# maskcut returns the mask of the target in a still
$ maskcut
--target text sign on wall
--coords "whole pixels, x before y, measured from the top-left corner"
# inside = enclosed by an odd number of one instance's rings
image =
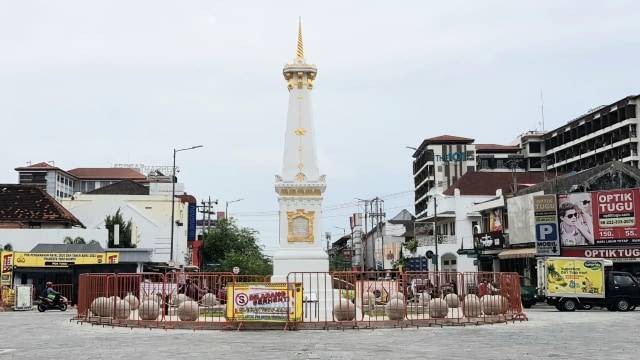
[[[196,204],[194,203],[189,203],[188,206],[188,223],[187,240],[191,241],[196,240]]]
[[[536,253],[541,256],[560,255],[560,241],[557,226],[557,216],[556,195],[539,195],[533,197],[534,205],[534,216]]]

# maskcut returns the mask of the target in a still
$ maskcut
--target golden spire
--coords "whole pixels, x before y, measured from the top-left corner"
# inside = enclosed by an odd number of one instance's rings
[[[299,17],[299,21],[298,38],[296,56],[296,60],[302,61],[304,60],[304,56],[303,39],[302,34],[301,17]]]

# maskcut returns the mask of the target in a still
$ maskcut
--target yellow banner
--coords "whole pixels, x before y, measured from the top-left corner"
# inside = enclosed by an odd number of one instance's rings
[[[231,320],[244,321],[267,322],[294,322],[302,320],[302,284],[272,283],[237,283],[228,285],[227,291],[226,317]]]
[[[95,253],[40,253],[14,252],[12,262],[14,267],[18,268],[23,267],[67,267],[70,265],[81,265],[104,264],[115,264],[119,262],[119,253],[115,252]]]
[[[600,296],[604,295],[604,265],[602,261],[594,260],[568,259],[547,259],[546,263],[547,271],[548,294],[553,295],[570,294],[578,297],[583,296],[587,297]]]

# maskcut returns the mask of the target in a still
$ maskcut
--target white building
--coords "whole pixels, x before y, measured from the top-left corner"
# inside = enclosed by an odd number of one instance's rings
[[[431,196],[424,215],[421,219],[416,221],[415,235],[418,242],[418,248],[416,256],[423,256],[429,251],[439,255],[438,264],[438,271],[459,272],[469,272],[477,270],[474,260],[464,255],[458,255],[458,250],[473,248],[473,228],[479,224],[481,214],[471,211],[474,203],[490,199],[491,195],[466,194],[453,186],[444,193]],[[435,266],[430,263],[430,270],[435,270]],[[437,227],[435,233],[433,229],[435,223]]]
[[[171,243],[171,183],[151,183],[149,189],[141,184],[130,181],[122,181],[85,194],[76,194],[71,198],[62,200],[62,204],[72,213],[89,229],[104,229],[106,216],[115,214],[119,209],[125,221],[131,220],[133,226],[132,233],[132,242],[139,248],[153,249],[151,260],[155,262],[170,263]],[[189,257],[187,242],[188,204],[176,195],[175,204],[175,213],[173,249],[175,265],[184,265]],[[183,194],[183,184],[176,183],[176,194]]]
[[[395,268],[400,257],[402,247],[407,239],[407,233],[412,233],[413,222],[415,218],[408,210],[403,210],[390,219],[377,225],[373,224],[373,228],[367,233],[365,245],[366,269],[377,270],[390,270]],[[403,256],[407,257],[407,253],[403,252]]]

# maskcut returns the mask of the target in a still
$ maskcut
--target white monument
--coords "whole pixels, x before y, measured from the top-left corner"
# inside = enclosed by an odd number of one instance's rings
[[[274,273],[272,281],[285,281],[288,274],[292,272],[328,272],[329,267],[328,255],[322,248],[320,221],[322,213],[322,202],[326,184],[324,175],[320,175],[317,161],[311,99],[311,92],[318,69],[313,65],[307,64],[304,55],[301,24],[299,22],[297,49],[293,63],[285,65],[283,72],[289,93],[289,98],[283,164],[281,175],[276,175],[275,190],[278,195],[279,209],[279,246],[273,257]]]

